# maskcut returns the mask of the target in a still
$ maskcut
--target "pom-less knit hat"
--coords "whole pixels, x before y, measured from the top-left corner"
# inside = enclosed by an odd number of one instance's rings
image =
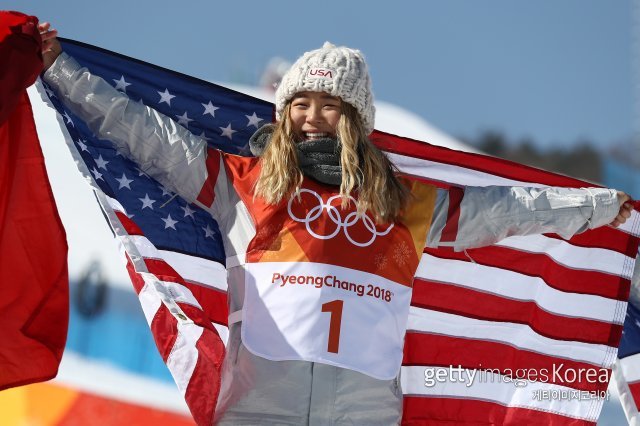
[[[338,47],[326,41],[322,48],[304,53],[291,67],[284,76],[276,92],[276,117],[279,121],[286,104],[296,93],[304,91],[324,92],[339,97],[356,108],[362,118],[367,135],[372,132],[374,128],[375,110],[369,74],[364,57],[360,51],[344,47]]]

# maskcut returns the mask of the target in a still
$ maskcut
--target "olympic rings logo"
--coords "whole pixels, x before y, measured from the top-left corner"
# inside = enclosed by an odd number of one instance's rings
[[[304,223],[307,231],[315,238],[322,240],[332,239],[342,230],[349,241],[353,244],[359,247],[366,247],[372,244],[378,236],[386,236],[395,225],[391,223],[385,231],[380,232],[376,229],[374,221],[365,214],[359,214],[357,211],[349,213],[343,220],[339,209],[331,204],[336,200],[342,199],[340,195],[335,195],[329,198],[325,204],[320,195],[314,191],[307,189],[300,189],[299,194],[306,193],[310,194],[316,198],[318,204],[309,210],[305,217],[301,218],[296,216],[292,210],[292,205],[297,195],[292,196],[288,204],[288,213],[293,220],[300,223]],[[327,235],[321,235],[312,230],[310,224],[321,216],[325,210],[326,210],[331,221],[336,225],[336,229]],[[354,240],[349,232],[349,228],[357,223],[361,219],[364,226],[371,234],[370,240],[364,242],[359,242]],[[349,195],[349,199],[355,204],[356,200]]]

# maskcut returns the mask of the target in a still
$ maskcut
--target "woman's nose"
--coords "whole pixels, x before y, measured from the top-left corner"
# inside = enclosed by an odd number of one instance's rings
[[[321,121],[322,117],[321,113],[320,108],[314,107],[312,107],[308,109],[307,120],[309,123]]]

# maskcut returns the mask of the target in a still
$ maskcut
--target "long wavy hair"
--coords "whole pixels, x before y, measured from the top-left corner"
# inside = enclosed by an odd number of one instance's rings
[[[399,217],[409,195],[408,189],[396,176],[397,168],[367,137],[360,115],[352,105],[342,101],[342,113],[337,125],[337,135],[341,145],[342,180],[339,193],[342,197],[342,209],[349,205],[349,196],[353,192],[357,192],[357,209],[359,213],[371,212],[378,223],[393,222]],[[290,118],[290,101],[284,108],[281,120],[277,123],[270,141],[261,157],[261,171],[255,186],[255,194],[262,197],[270,204],[275,204],[299,191],[303,180],[303,174],[299,166],[295,145],[295,137]]]

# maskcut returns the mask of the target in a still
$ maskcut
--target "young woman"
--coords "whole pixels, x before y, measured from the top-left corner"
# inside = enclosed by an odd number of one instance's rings
[[[398,424],[401,418],[402,402],[399,374],[413,278],[424,246],[450,245],[459,250],[490,244],[510,235],[555,232],[567,235],[610,223],[616,226],[628,219],[631,207],[626,194],[606,189],[465,188],[456,235],[443,235],[449,204],[448,193],[429,185],[401,180],[393,164],[366,138],[374,128],[374,105],[366,63],[359,51],[326,43],[322,48],[303,54],[285,75],[276,93],[277,124],[262,126],[251,139],[252,159],[214,151],[207,154],[205,141],[151,108],[134,102],[63,53],[53,32],[43,25],[46,72],[42,76],[75,114],[83,118],[100,138],[107,138],[163,185],[209,212],[219,222],[227,255],[229,315],[229,337],[215,422],[231,425],[250,424]],[[365,285],[377,289],[373,296],[364,293]]]

